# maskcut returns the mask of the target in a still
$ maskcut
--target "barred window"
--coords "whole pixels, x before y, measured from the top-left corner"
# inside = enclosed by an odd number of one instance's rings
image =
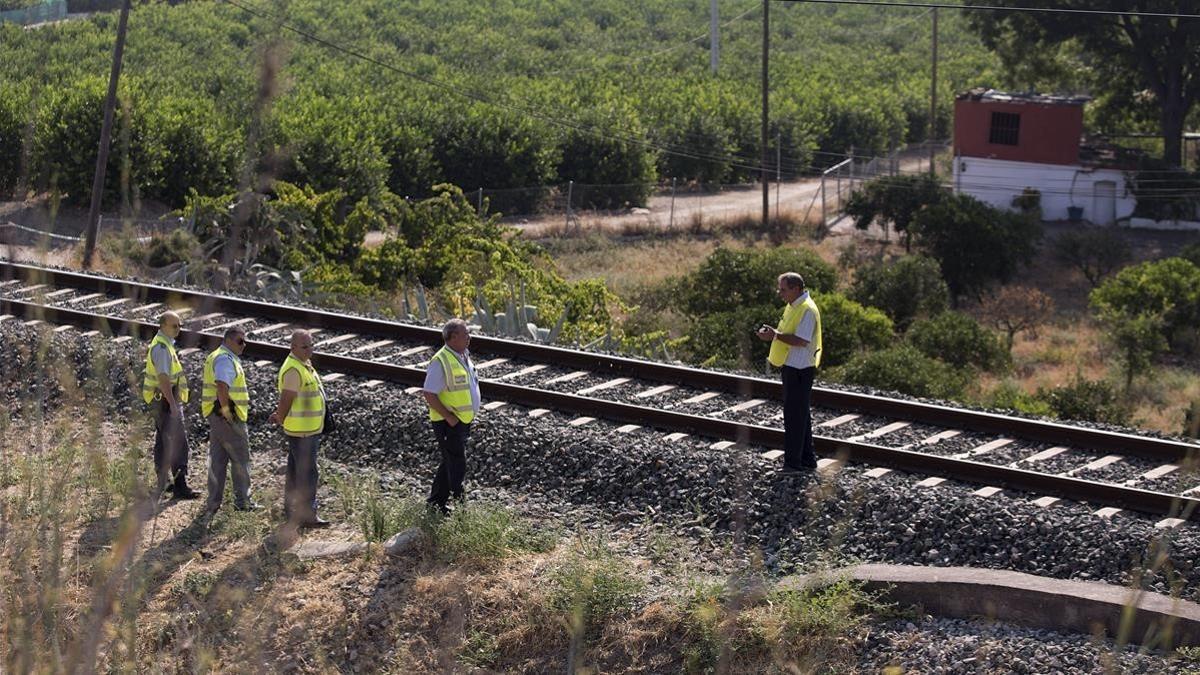
[[[991,123],[989,135],[989,144],[1018,145],[1020,122],[1020,114],[1014,113],[992,112],[991,117]]]

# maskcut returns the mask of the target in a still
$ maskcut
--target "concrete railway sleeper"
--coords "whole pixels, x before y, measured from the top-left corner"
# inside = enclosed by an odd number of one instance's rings
[[[893,469],[931,477],[924,481],[933,487],[940,480],[951,479],[983,486],[975,494],[986,497],[1006,489],[1038,495],[1048,507],[1060,498],[1099,506],[1098,515],[1110,515],[1121,508],[1161,517],[1160,526],[1169,528],[1189,520],[1200,521],[1200,496],[1170,494],[1133,487],[976,461],[969,456],[940,456],[909,449],[885,447],[868,442],[870,433],[862,437],[840,438],[817,435],[817,452],[825,457],[824,462],[850,462],[869,465],[879,477]],[[673,432],[666,440],[692,435],[715,438],[717,450],[737,445],[743,448],[778,448],[783,446],[783,432],[778,429],[686,413],[494,381],[482,381],[483,394],[492,404],[509,403],[530,407],[532,417],[550,409],[579,416],[573,424],[583,424],[594,418],[626,423],[626,428],[649,427]],[[29,321],[38,320],[106,333],[149,338],[157,327],[147,322],[17,300],[0,301],[0,312]],[[421,368],[317,351],[322,370],[335,376],[340,373],[417,387],[424,380]],[[288,350],[284,346],[250,340],[246,354],[253,358],[282,359]],[[180,340],[184,347],[218,340],[217,334],[186,330]]]

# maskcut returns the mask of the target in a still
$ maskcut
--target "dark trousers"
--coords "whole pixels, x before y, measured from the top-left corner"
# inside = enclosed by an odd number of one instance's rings
[[[785,447],[784,462],[786,466],[797,468],[812,468],[816,466],[810,410],[811,394],[815,373],[815,367],[799,369],[784,365],[782,373],[785,437]]]
[[[320,434],[306,437],[288,436],[289,451],[286,468],[284,501],[285,517],[290,521],[302,523],[316,518],[317,510],[316,496],[319,476],[318,475],[317,456],[320,443]]]
[[[465,457],[466,446],[470,431],[470,423],[460,423],[453,427],[444,421],[435,421],[431,423],[441,454],[441,462],[435,475],[428,502],[439,507],[444,507],[450,498],[463,499],[463,484],[466,466]]]
[[[187,488],[188,452],[188,442],[182,418],[171,415],[170,406],[163,400],[156,402],[155,426],[156,430],[153,452],[159,492],[172,482],[176,488]]]

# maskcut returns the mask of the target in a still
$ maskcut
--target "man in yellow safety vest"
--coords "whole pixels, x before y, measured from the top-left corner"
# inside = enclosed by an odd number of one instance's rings
[[[423,388],[423,395],[429,407],[429,415],[442,457],[427,501],[430,506],[444,514],[448,513],[447,502],[452,498],[458,501],[463,500],[465,469],[465,450],[472,423],[480,408],[480,395],[476,372],[468,351],[470,336],[468,325],[462,319],[451,319],[442,329],[444,345],[434,356],[429,363]]]
[[[250,500],[250,460],[247,427],[250,399],[245,373],[240,358],[246,346],[245,332],[241,327],[233,326],[225,331],[222,344],[207,356],[203,367],[202,414],[209,421],[210,433],[207,514],[214,514],[222,503],[227,471],[227,466],[233,478],[234,508],[239,511],[257,510],[261,507]]]
[[[193,499],[200,496],[187,485],[188,456],[188,442],[184,425],[183,406],[189,399],[189,391],[186,378],[175,348],[175,341],[181,330],[181,320],[178,314],[169,310],[160,317],[159,330],[148,346],[142,386],[142,399],[155,413],[155,441],[153,451],[158,494],[173,492],[176,499]]]
[[[821,361],[822,335],[820,312],[807,291],[802,275],[788,271],[777,278],[777,292],[786,305],[780,322],[776,328],[763,324],[756,333],[760,339],[771,342],[768,360],[770,364],[781,369],[783,392],[785,439],[784,470],[810,471],[816,468],[816,460],[813,444],[810,403],[815,372]]]
[[[291,349],[279,371],[277,383],[280,395],[277,407],[268,420],[274,424],[281,424],[288,441],[288,456],[285,481],[285,515],[289,523],[298,527],[321,528],[330,526],[330,522],[317,516],[316,496],[319,477],[317,459],[321,435],[324,429],[326,406],[325,394],[320,378],[311,362],[314,345],[313,335],[308,330],[296,330],[291,337]]]

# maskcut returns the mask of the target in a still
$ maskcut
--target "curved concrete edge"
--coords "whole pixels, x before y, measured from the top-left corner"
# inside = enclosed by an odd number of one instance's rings
[[[918,605],[931,615],[953,618],[983,618],[1037,628],[1096,635],[1162,649],[1200,645],[1200,604],[1177,599],[1161,594],[1095,582],[1056,579],[1011,571],[964,567],[931,567],[876,564],[864,564],[782,580],[784,586],[804,587],[846,578],[863,582],[868,590],[880,593],[883,600],[905,607]]]

